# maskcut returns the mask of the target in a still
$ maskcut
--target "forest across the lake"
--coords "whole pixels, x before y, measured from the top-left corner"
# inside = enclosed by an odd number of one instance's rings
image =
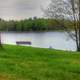
[[[33,17],[35,18],[31,18],[22,20],[7,20],[9,21],[1,19],[0,20],[0,31],[50,31],[61,30],[65,30],[67,28],[71,30],[73,30],[73,21],[69,20],[65,19],[67,20],[59,19],[51,19],[47,18],[49,19],[41,18]]]

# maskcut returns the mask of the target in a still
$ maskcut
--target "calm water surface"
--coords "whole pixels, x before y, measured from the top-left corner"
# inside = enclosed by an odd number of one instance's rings
[[[22,33],[8,32],[3,32],[1,33],[2,43],[7,44],[16,44],[16,41],[31,41],[32,43],[31,47],[32,46],[33,47],[48,48],[51,46],[51,47],[55,49],[66,50],[71,50],[75,51],[76,49],[76,45],[74,41],[70,38],[66,32],[48,32],[34,33]]]

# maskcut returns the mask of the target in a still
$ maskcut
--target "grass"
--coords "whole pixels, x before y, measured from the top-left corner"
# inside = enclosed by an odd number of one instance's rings
[[[18,46],[4,45],[4,50],[1,50],[0,48],[0,80],[80,80],[80,53],[78,52],[61,51],[57,50],[45,49],[38,48],[26,47]]]

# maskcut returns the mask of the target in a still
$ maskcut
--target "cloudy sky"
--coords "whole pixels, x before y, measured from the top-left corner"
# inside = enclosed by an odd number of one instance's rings
[[[7,19],[22,19],[31,17],[36,16],[41,17],[43,13],[41,9],[41,6],[46,7],[50,1],[51,0],[0,0],[0,18]]]

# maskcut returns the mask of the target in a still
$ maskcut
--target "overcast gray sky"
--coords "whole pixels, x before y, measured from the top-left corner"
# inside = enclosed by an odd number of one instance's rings
[[[0,18],[9,19],[22,19],[35,16],[41,17],[43,13],[40,7],[42,6],[45,7],[47,6],[50,0],[0,0]]]

